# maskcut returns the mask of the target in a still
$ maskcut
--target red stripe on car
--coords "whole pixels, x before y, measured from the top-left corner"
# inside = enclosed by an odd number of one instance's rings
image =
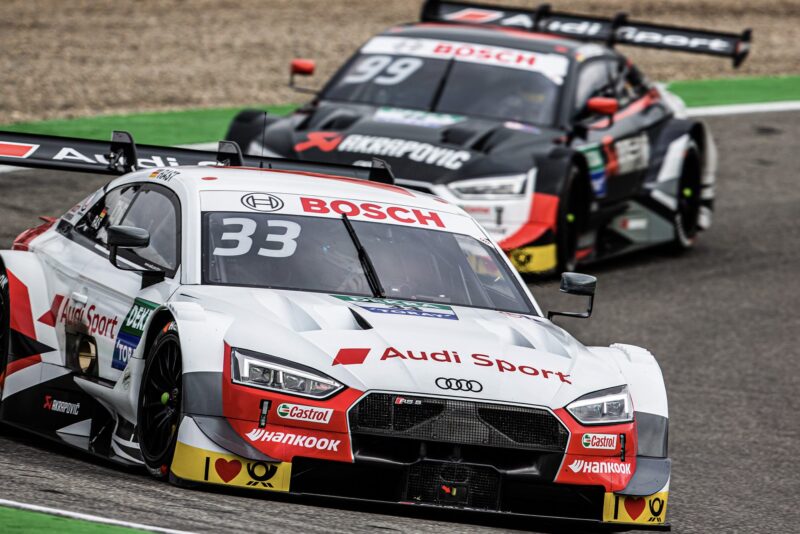
[[[534,193],[532,199],[532,205],[528,220],[521,228],[511,235],[499,242],[500,247],[504,250],[508,251],[532,243],[542,236],[548,230],[556,231],[559,198],[555,195],[540,193]]]

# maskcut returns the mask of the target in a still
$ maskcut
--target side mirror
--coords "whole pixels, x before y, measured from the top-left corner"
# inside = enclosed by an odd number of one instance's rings
[[[314,74],[315,68],[315,61],[310,59],[301,59],[297,58],[292,60],[291,65],[291,69],[290,71],[292,75],[302,75],[309,76]]]
[[[289,87],[299,92],[312,93],[316,93],[316,90],[296,86],[294,80],[295,76],[312,76],[315,70],[315,61],[310,59],[304,59],[296,58],[291,61],[290,68],[290,74]]]
[[[110,226],[107,230],[107,243],[109,247],[137,248],[148,247],[150,238],[149,232],[143,229],[129,226]]]
[[[586,108],[590,113],[608,116],[613,116],[619,109],[619,103],[617,99],[608,97],[592,97],[587,101]]]
[[[557,315],[570,317],[585,318],[589,318],[592,312],[597,280],[594,276],[579,273],[569,272],[564,272],[561,278],[560,291],[569,294],[590,297],[588,308],[586,312],[570,312],[548,311],[548,320]]]
[[[121,270],[140,271],[140,269],[131,268],[120,266],[117,261],[118,248],[141,248],[149,246],[150,237],[149,232],[143,229],[129,226],[111,226],[107,228],[107,243],[110,250],[109,259],[112,265]]]

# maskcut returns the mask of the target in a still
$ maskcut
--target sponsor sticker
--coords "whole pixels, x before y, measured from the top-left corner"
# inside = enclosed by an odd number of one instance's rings
[[[187,480],[270,491],[289,491],[291,475],[291,462],[271,463],[250,460],[230,454],[218,453],[190,446],[181,442],[177,442],[171,469],[177,477]]]
[[[375,220],[387,220],[410,225],[432,226],[445,229],[445,225],[437,212],[399,206],[387,206],[374,203],[343,200],[329,200],[319,198],[301,197],[300,200],[302,208],[305,213],[320,214],[327,214],[334,213],[340,215],[346,215],[351,218],[358,217]]]
[[[377,110],[373,117],[375,121],[380,122],[411,125],[416,126],[434,128],[449,126],[465,120],[465,116],[450,114],[425,112],[423,111],[384,107]]]
[[[281,403],[277,408],[276,412],[278,416],[284,419],[327,424],[329,423],[333,412],[332,409],[285,403]]]
[[[81,303],[75,303],[70,299],[61,311],[58,322],[67,325],[73,328],[86,331],[89,335],[106,337],[113,339],[119,322],[117,316],[107,316],[97,312],[97,307],[94,303],[87,307]]]
[[[583,447],[587,449],[593,449],[616,450],[618,435],[614,434],[583,434],[581,441]]]
[[[75,416],[79,415],[80,409],[80,403],[72,403],[65,401],[55,399],[52,395],[45,395],[43,407],[44,410]]]
[[[562,84],[568,68],[569,60],[560,54],[545,53],[473,43],[436,39],[400,37],[396,36],[377,36],[366,43],[361,50],[361,54],[386,54],[449,60],[481,64],[540,73],[558,85]]]
[[[338,152],[362,154],[411,160],[420,163],[441,167],[452,170],[458,170],[473,157],[468,150],[455,149],[433,145],[429,143],[405,139],[371,135],[353,134],[345,136],[339,133],[318,131],[306,133],[306,140],[298,143],[294,147],[297,152],[303,152],[313,148],[325,152]]]
[[[272,212],[280,210],[284,207],[284,201],[277,196],[265,193],[250,193],[243,196],[241,200],[242,205],[252,210],[262,212]]]
[[[576,459],[567,466],[573,473],[600,474],[612,474],[631,475],[631,464],[617,461],[593,461],[580,459]]]
[[[605,197],[607,193],[607,177],[605,163],[601,152],[600,145],[596,143],[589,144],[578,149],[583,152],[589,167],[590,178],[592,187],[596,197],[601,198]]]
[[[246,434],[247,438],[253,442],[266,442],[279,443],[312,450],[338,452],[340,451],[341,440],[289,432],[275,431],[269,431],[263,428],[255,428]]]
[[[448,305],[391,299],[368,297],[337,295],[330,296],[355,305],[370,312],[375,313],[390,314],[443,319],[458,320],[456,312]]]
[[[474,353],[467,356],[460,355],[458,351],[449,349],[432,351],[418,350],[403,350],[390,346],[385,349],[380,356],[372,356],[379,362],[390,360],[417,361],[438,364],[473,365],[481,367],[487,367],[501,374],[523,375],[548,380],[559,380],[563,383],[572,384],[570,375],[562,372],[539,368],[526,364],[520,364],[486,354]],[[361,365],[366,361],[372,350],[368,348],[343,348],[338,351],[333,360],[332,365]]]
[[[657,525],[665,523],[668,491],[662,491],[649,496],[641,497],[636,497],[605,493],[604,500],[603,521],[618,523],[631,523]]]
[[[163,169],[161,170],[157,170],[150,173],[149,178],[163,181],[168,182],[172,180],[176,175],[180,174],[178,170],[172,169]]]
[[[159,305],[146,300],[137,298],[125,318],[119,333],[116,339],[112,360],[112,368],[120,370],[124,370],[133,355],[141,340],[144,328],[150,315]]]

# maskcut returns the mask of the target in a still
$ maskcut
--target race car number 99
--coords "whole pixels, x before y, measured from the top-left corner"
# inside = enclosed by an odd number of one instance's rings
[[[393,60],[392,56],[380,55],[370,55],[360,60],[342,80],[343,84],[356,84],[371,81],[380,85],[395,85],[402,82],[420,68],[423,63],[422,59],[411,57],[401,57]],[[384,75],[378,76],[382,71]]]
[[[232,247],[214,247],[213,254],[217,256],[239,256],[249,253],[253,246],[253,236],[257,228],[257,222],[253,219],[241,217],[223,218],[223,224],[226,228],[231,227],[238,227],[238,231],[224,232],[221,237],[221,241],[235,241],[236,245]],[[259,248],[257,254],[261,256],[280,258],[291,257],[297,249],[296,239],[301,235],[301,225],[295,222],[284,220],[267,220],[266,225],[270,228],[281,228],[286,230],[282,233],[270,233],[265,237],[266,242],[279,244],[280,248]]]

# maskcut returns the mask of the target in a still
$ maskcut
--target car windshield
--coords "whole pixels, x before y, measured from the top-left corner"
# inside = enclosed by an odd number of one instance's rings
[[[343,219],[288,215],[227,212],[208,212],[203,214],[203,281],[207,284],[229,285],[299,290],[371,297],[375,296],[365,272],[365,264],[359,256],[355,241],[360,242],[370,259],[385,297],[390,298],[484,308],[525,313],[535,313],[506,264],[501,259],[495,249],[470,236],[442,231],[371,222],[351,221],[355,236],[351,236]]]
[[[568,59],[561,55],[450,41],[379,36],[369,41],[360,51],[331,81],[323,95],[323,99],[421,110],[546,125],[551,125],[555,119],[560,91],[568,65]]]

